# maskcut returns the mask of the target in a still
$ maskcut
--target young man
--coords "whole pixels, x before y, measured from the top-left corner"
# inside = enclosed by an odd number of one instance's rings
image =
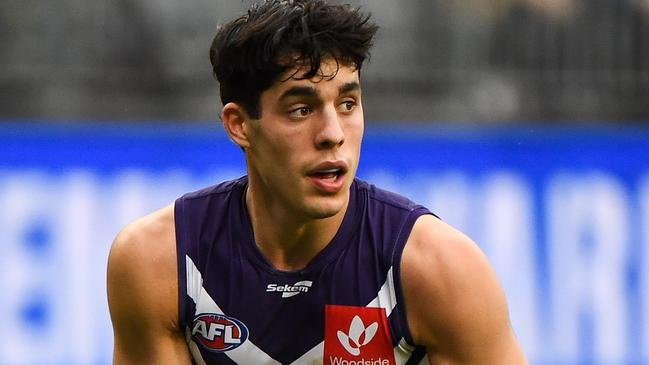
[[[127,226],[114,241],[108,264],[108,296],[115,336],[115,364],[322,364],[384,365],[391,364],[474,364],[517,365],[527,363],[510,327],[504,295],[488,262],[473,242],[421,206],[355,178],[364,126],[361,98],[360,71],[377,28],[359,10],[318,0],[271,0],[251,8],[248,13],[219,29],[209,54],[221,89],[223,124],[231,139],[243,149],[247,163],[247,176],[183,196],[173,204]]]

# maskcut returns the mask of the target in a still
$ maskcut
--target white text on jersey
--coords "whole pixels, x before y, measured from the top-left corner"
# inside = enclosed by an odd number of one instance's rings
[[[301,293],[306,293],[312,285],[312,281],[304,280],[306,281],[299,281],[292,285],[284,284],[285,285],[272,284],[268,284],[266,288],[266,292],[282,292],[282,298],[286,298],[291,297],[297,295]]]

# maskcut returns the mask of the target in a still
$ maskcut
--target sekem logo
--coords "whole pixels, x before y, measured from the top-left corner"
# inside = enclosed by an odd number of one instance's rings
[[[396,365],[389,324],[385,310],[381,308],[332,305],[325,305],[325,334],[323,363],[334,365]]]
[[[208,350],[216,352],[225,352],[238,347],[246,341],[248,337],[248,330],[244,323],[234,318],[221,314],[207,313],[205,314],[200,314],[194,319],[191,334],[195,340]]]
[[[282,292],[282,298],[286,298],[295,296],[301,293],[307,293],[309,289],[312,285],[312,281],[304,280],[306,281],[299,281],[292,285],[288,285],[268,284],[265,292]]]

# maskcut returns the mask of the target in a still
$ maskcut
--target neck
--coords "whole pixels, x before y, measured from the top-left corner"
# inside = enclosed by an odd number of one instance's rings
[[[334,215],[326,218],[312,218],[288,208],[271,195],[256,191],[250,182],[246,194],[246,202],[253,229],[255,242],[264,256],[276,269],[286,271],[293,271],[302,269],[323,249],[330,243],[341,225],[346,211],[346,207]]]

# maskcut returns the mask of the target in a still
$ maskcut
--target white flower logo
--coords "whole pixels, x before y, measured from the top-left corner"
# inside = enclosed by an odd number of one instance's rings
[[[376,334],[378,327],[378,323],[374,322],[366,327],[359,316],[357,314],[352,320],[347,334],[342,331],[337,331],[338,338],[341,344],[351,355],[358,356],[360,353],[360,348],[370,342]],[[361,343],[361,337],[363,338]]]

